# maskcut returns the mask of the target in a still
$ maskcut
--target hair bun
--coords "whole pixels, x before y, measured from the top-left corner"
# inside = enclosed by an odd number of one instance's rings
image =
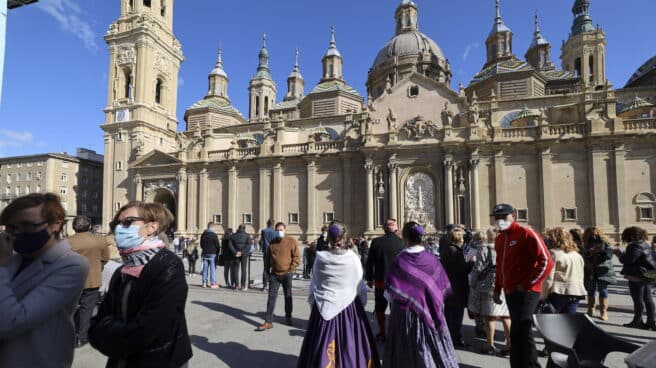
[[[341,231],[341,229],[336,225],[330,225],[328,229],[328,235],[331,239],[335,239],[339,238]]]
[[[414,224],[412,228],[415,233],[419,236],[423,236],[424,235],[424,231],[423,227],[418,224]]]

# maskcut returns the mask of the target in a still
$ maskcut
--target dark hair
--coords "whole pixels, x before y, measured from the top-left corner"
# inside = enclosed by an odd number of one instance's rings
[[[402,230],[402,234],[403,238],[407,240],[411,244],[419,244],[422,242],[422,238],[424,234],[423,228],[417,223],[413,221],[410,221],[405,224]]]
[[[89,217],[82,215],[80,215],[75,217],[73,221],[72,226],[75,232],[78,233],[88,232],[91,228],[91,221]]]
[[[280,226],[283,226],[285,229],[286,227],[285,223],[281,222],[277,222],[275,225],[275,229],[276,228]]]
[[[207,224],[207,228],[210,228],[214,226],[214,222],[208,222]]]
[[[326,240],[333,246],[337,243],[344,239],[347,231],[345,224],[338,220],[333,220],[328,226],[327,230],[328,232]]]
[[[238,232],[243,231],[245,231],[245,226],[244,224],[240,224],[238,227],[238,231],[237,229]]]
[[[583,232],[578,228],[573,228],[569,230],[569,232],[573,240],[577,245],[578,247],[582,247],[583,243]]]
[[[126,210],[132,208],[136,208],[139,216],[143,218],[145,223],[152,222],[158,222],[159,226],[154,235],[156,235],[167,230],[174,220],[172,213],[165,207],[161,204],[157,203],[146,203],[139,201],[132,201],[120,208],[120,210],[115,215],[111,224],[117,224],[120,214]]]
[[[648,232],[644,229],[636,226],[632,226],[624,229],[621,235],[621,241],[631,244],[630,243],[647,241],[648,237]]]
[[[268,219],[266,224],[268,228],[269,227],[272,227],[274,223],[274,220],[270,219]]]
[[[38,207],[43,205],[41,212],[41,216],[46,220],[49,225],[59,222],[64,222],[66,216],[66,212],[61,204],[59,195],[52,193],[34,193],[17,198],[8,204],[7,206],[0,215],[0,225],[6,225],[21,211],[30,208]]]
[[[225,233],[224,232],[223,239],[227,240],[233,233],[233,232],[232,228],[228,228],[226,232]]]

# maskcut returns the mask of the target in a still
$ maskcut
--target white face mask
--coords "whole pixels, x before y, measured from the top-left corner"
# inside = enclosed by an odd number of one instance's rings
[[[504,231],[508,229],[511,225],[511,222],[509,222],[503,219],[498,219],[500,220],[496,220],[496,224],[498,228],[502,231]]]
[[[325,233],[322,233],[323,238],[326,239],[327,237],[327,232],[323,232]]]

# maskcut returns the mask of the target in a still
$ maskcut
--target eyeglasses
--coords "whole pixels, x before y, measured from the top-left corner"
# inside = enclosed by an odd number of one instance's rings
[[[122,220],[118,220],[118,219],[111,222],[110,223],[110,229],[113,231],[119,224],[123,227],[126,228],[131,226],[133,222],[138,221],[145,221],[146,220],[140,217],[126,217],[126,218]]]
[[[6,224],[5,228],[7,233],[14,235],[21,233],[25,233],[34,232],[43,225],[49,222],[46,220],[42,222],[35,223],[28,221],[23,221],[16,224]]]

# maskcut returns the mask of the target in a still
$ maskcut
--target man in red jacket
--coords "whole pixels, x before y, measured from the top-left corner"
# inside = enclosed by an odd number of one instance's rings
[[[500,232],[495,241],[495,246],[497,257],[496,277],[494,291],[494,299],[497,304],[501,303],[500,292],[504,291],[511,319],[511,326],[510,337],[511,343],[510,362],[512,368],[527,368],[540,367],[537,360],[537,352],[532,331],[532,317],[538,304],[542,282],[549,274],[553,266],[553,260],[541,236],[532,230],[517,224],[513,206],[506,204],[499,204],[494,207],[493,215]]]

